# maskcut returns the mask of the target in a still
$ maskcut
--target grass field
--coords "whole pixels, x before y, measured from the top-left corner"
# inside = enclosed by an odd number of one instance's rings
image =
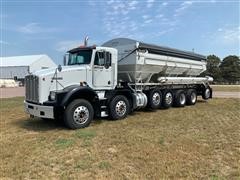
[[[138,111],[124,120],[116,121],[98,120],[91,124],[89,128],[78,130],[68,130],[61,126],[51,121],[44,121],[40,119],[28,119],[23,110],[22,102],[24,98],[13,98],[11,99],[1,99],[0,114],[1,112],[0,132],[1,136],[0,142],[1,146],[0,151],[0,177],[16,179],[113,179],[194,179],[198,178],[205,179],[240,179],[240,101],[236,99],[214,99],[207,102],[199,100],[197,105],[183,108],[174,108],[167,110],[159,110],[155,112],[146,112]]]
[[[213,91],[217,91],[230,92],[240,92],[240,85],[211,85],[211,86],[213,90]]]

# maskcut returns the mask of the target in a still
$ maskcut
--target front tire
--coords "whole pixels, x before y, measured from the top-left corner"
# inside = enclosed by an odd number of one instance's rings
[[[71,129],[77,129],[87,127],[91,122],[94,116],[94,111],[92,106],[87,100],[83,99],[75,99],[77,100],[73,100],[67,107],[64,114],[64,122],[67,127]]]
[[[125,118],[127,116],[129,112],[130,106],[129,107],[129,102],[125,96],[122,95],[118,95],[114,97],[111,101],[109,105],[109,114],[111,119],[116,120]]]

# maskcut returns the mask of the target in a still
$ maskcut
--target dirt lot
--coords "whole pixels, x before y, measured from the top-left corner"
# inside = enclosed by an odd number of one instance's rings
[[[0,88],[0,98],[7,98],[16,97],[20,97],[25,95],[25,87],[17,87],[13,88]]]
[[[30,119],[24,114],[22,104],[23,98],[1,99],[0,112],[1,116],[0,127],[0,178],[25,179],[111,179],[231,179],[240,179],[240,101],[237,99],[214,99],[207,102],[200,100],[196,105],[183,108],[174,108],[167,110],[159,110],[155,112],[146,112],[138,111],[124,120],[116,121],[109,121],[105,119],[97,120],[88,128],[79,130],[68,130],[52,121],[44,121],[40,119]]]

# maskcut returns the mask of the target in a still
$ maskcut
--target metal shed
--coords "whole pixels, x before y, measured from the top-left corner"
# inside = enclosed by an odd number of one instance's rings
[[[4,57],[0,57],[0,79],[24,79],[24,77],[30,73],[31,73],[38,70],[45,69],[53,67],[56,67],[56,65],[53,61],[49,56],[42,54],[44,55],[32,55],[20,56]]]

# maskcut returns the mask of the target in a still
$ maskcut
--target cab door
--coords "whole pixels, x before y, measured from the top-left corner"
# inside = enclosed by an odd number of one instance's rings
[[[111,87],[113,83],[112,65],[112,55],[110,52],[104,51],[97,51],[95,54],[94,62],[93,67],[93,85],[97,88]]]

